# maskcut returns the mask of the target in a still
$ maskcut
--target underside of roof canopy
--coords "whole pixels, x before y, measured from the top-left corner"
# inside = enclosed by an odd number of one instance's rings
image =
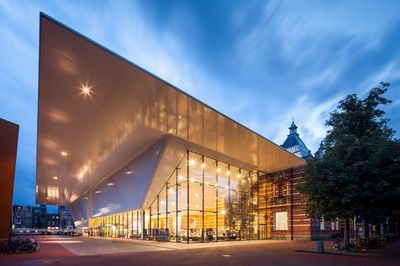
[[[252,168],[267,172],[303,165],[304,161],[293,155],[272,142],[243,126],[163,80],[45,15],[41,13],[40,24],[39,92],[38,116],[36,203],[59,204],[68,204],[75,201],[86,192],[123,167],[130,161],[165,135],[171,135],[213,153],[216,158],[222,158],[226,161],[233,160],[239,167]]]

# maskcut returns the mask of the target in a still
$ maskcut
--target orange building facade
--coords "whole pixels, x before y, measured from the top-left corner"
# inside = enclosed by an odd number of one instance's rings
[[[19,126],[8,121],[0,119],[0,178],[1,182],[0,189],[0,241],[8,240],[11,231],[12,219],[12,203],[14,183],[14,178],[16,163],[17,148],[18,138]]]

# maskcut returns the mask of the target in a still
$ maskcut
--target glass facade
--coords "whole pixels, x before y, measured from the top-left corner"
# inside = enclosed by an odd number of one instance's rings
[[[147,239],[165,241],[188,242],[200,242],[234,240],[244,240],[266,238],[264,224],[266,224],[266,189],[260,188],[259,179],[265,179],[265,174],[258,171],[250,171],[216,160],[191,152],[187,152],[166,182],[148,209],[131,211],[103,217],[99,217],[90,219],[90,229],[89,233],[95,236],[133,238]]]

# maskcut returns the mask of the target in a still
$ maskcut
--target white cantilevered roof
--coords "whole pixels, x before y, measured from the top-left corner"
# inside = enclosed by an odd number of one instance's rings
[[[122,166],[146,147],[165,134],[170,134],[230,157],[265,172],[274,171],[304,164],[303,161],[275,144],[180,90],[170,84],[45,15],[41,14],[40,21],[39,99],[38,108],[37,167],[37,202],[51,204],[67,204],[73,201],[92,186]]]

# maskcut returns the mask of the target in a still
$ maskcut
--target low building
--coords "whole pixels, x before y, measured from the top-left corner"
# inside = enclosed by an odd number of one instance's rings
[[[32,209],[32,228],[45,228],[47,227],[47,223],[46,218],[47,208],[45,204],[41,204],[40,206],[33,206]]]
[[[23,228],[31,228],[32,226],[32,207],[30,206],[26,206],[14,205],[13,208],[13,221],[14,229]]]
[[[75,228],[73,219],[72,217],[68,206],[59,206],[58,209],[59,221],[59,225],[60,229],[73,229]]]
[[[46,216],[46,221],[47,229],[60,229],[60,219],[58,213],[47,213]]]

